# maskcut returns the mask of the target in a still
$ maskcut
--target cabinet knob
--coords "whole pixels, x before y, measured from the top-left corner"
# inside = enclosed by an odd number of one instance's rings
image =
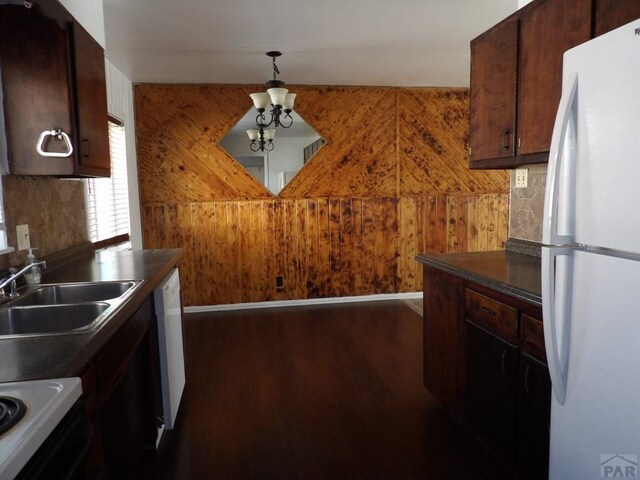
[[[74,150],[69,137],[62,129],[58,128],[53,130],[43,131],[39,136],[36,147],[36,150],[38,154],[44,157],[52,157],[63,158],[71,156]],[[59,141],[64,141],[66,146],[67,152],[51,152],[43,150],[43,148],[45,141],[50,136]]]

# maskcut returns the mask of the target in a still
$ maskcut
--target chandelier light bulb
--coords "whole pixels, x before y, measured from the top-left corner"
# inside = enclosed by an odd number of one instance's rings
[[[289,112],[293,110],[296,95],[298,94],[294,93],[287,93],[284,103],[282,104],[283,108],[286,112]]]
[[[253,101],[255,108],[259,110],[265,110],[268,104],[269,100],[269,94],[265,92],[261,92],[257,93],[253,93],[249,95]]]
[[[271,100],[272,105],[277,106],[283,106],[285,102],[288,91],[288,89],[284,88],[269,88],[267,92]]]

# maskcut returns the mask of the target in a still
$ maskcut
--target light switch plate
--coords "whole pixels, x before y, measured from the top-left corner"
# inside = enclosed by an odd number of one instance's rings
[[[16,226],[17,242],[17,250],[25,250],[30,248],[30,238],[28,224],[24,224]]]
[[[528,184],[528,169],[525,168],[515,169],[515,188],[527,188]]]

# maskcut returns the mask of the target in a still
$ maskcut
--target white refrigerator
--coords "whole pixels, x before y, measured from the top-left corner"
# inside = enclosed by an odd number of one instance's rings
[[[550,480],[583,480],[607,478],[638,478],[640,453],[640,24],[638,20],[570,50],[564,54],[562,95],[554,128],[547,177],[542,249],[542,295],[545,341],[553,389],[551,409],[550,450]]]

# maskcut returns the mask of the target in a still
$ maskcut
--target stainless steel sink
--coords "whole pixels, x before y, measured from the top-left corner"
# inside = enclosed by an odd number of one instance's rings
[[[106,282],[69,283],[26,286],[19,289],[20,296],[0,308],[0,340],[10,337],[60,335],[96,331],[110,319],[112,315],[136,290],[143,281],[108,281]]]
[[[32,290],[28,289],[16,300],[12,302],[13,306],[75,304],[86,302],[95,302],[108,300],[117,298],[122,296],[136,285],[136,282],[97,282],[93,283],[83,283],[61,284],[45,285],[37,287]]]
[[[56,305],[25,307],[11,307],[0,310],[0,335],[5,336],[37,334],[51,334],[76,331],[89,328],[110,306],[107,302],[95,302],[70,305]]]

